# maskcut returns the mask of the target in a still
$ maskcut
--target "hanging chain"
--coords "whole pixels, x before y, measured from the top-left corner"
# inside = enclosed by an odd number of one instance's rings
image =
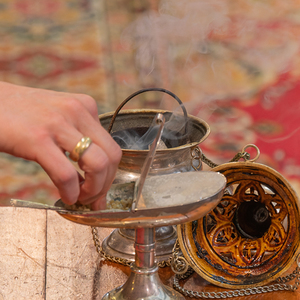
[[[172,270],[175,274],[182,275],[186,275],[189,270],[189,266],[185,258],[181,256],[180,255],[180,247],[178,239],[177,239],[174,245],[173,252],[172,250],[172,255],[170,259],[170,265]]]
[[[96,227],[92,227],[91,226],[92,230],[93,239],[96,250],[100,256],[102,258],[105,260],[127,266],[130,266],[131,262],[131,261],[117,257],[111,256],[107,254],[103,251],[99,237],[97,228]]]
[[[191,154],[191,158],[192,158],[191,162],[192,168],[196,171],[200,170],[202,166],[202,156],[203,154],[201,149],[197,146],[196,147],[192,149]]]
[[[241,159],[244,159],[245,161],[250,159],[250,154],[247,152],[241,151],[243,152],[239,152],[228,162],[236,162]],[[218,166],[219,165],[213,162],[209,159],[202,153],[201,154],[201,160],[209,166],[209,167],[214,168]]]
[[[104,252],[102,248],[98,233],[98,231],[96,227],[92,227],[91,226],[93,239],[96,250],[100,256],[101,257],[105,260],[123,265],[128,266],[130,266],[132,262],[131,260],[118,257],[109,255]],[[162,268],[163,267],[170,266],[170,258],[169,260],[163,261],[158,262],[158,266]]]
[[[179,280],[188,278],[191,274],[190,273],[185,276],[175,275],[173,285],[174,289],[178,291],[185,296],[198,299],[204,298],[215,299],[221,299],[230,298],[242,296],[246,296],[259,294],[272,292],[279,291],[291,291],[293,292],[297,290],[299,286],[300,280],[299,255],[298,258],[298,265],[294,271],[290,274],[285,277],[281,277],[276,280],[277,283],[271,285],[261,286],[251,288],[232,290],[221,292],[201,292],[188,290],[183,287],[179,286]],[[295,278],[295,284],[285,284]]]

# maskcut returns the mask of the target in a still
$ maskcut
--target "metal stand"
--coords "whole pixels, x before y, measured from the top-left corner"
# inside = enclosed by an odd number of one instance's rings
[[[135,238],[135,229],[117,228],[107,237],[103,240],[102,247],[103,251],[108,255],[128,260],[134,262],[135,258],[135,250],[134,246]],[[177,239],[177,234],[176,230],[174,226],[164,226],[155,228],[155,239],[156,241],[155,256],[156,263],[167,260],[171,256],[174,245]]]
[[[155,262],[155,228],[136,228],[135,233],[135,261],[131,266],[132,272],[125,284],[107,293],[101,300],[185,300],[185,297],[171,288],[163,285],[158,275],[158,268]]]
[[[226,179],[224,175],[216,172],[206,171],[200,172],[187,172],[156,176],[151,177],[147,179],[147,183],[144,187],[145,199],[144,197],[145,208],[141,208],[134,211],[128,210],[121,211],[117,210],[92,211],[68,211],[64,210],[61,214],[64,218],[80,224],[98,227],[127,228],[135,228],[135,260],[132,264],[132,272],[125,284],[113,290],[105,295],[102,299],[105,300],[185,300],[185,297],[171,288],[163,285],[158,276],[158,269],[155,260],[155,252],[156,248],[155,235],[155,228],[162,226],[182,224],[202,217],[216,207],[224,192],[226,184]],[[151,197],[152,192],[156,191],[155,198]],[[61,203],[57,202],[55,207],[60,207]]]

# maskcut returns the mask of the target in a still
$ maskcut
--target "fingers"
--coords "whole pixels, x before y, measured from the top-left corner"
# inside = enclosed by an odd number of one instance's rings
[[[97,112],[97,106],[95,102],[91,97],[84,95],[76,94],[75,96],[78,101],[70,100],[66,101],[65,106],[66,104],[65,111],[73,117],[68,119],[69,123],[75,127],[81,134],[78,140],[83,136],[87,136],[91,138],[95,144],[102,148],[112,161],[117,157],[118,162],[121,156],[121,152],[120,148],[117,144],[111,137],[109,133],[101,126]],[[74,141],[74,148],[78,142]],[[67,136],[62,136],[64,140]]]
[[[84,180],[82,177],[76,170],[73,165],[61,149],[51,141],[45,145],[46,150],[40,149],[40,153],[37,157],[37,162],[42,166],[58,189],[63,202],[70,205],[75,203],[78,201],[84,204],[90,204],[96,201],[97,205],[93,205],[94,209],[104,209],[106,205],[106,194],[114,178],[116,168],[111,165],[107,155],[101,148],[94,144],[91,145],[82,156],[80,160],[80,168],[85,172]],[[42,154],[48,152],[47,156]],[[97,157],[98,161],[93,160]]]
[[[76,127],[82,127],[79,131],[69,124],[65,124],[56,138],[56,142],[63,153],[63,150],[71,152],[78,142],[83,136],[89,136],[92,140],[92,142],[82,155],[78,162],[78,166],[84,171],[84,181],[79,188],[75,188],[70,197],[66,196],[65,187],[61,187],[60,182],[67,182],[67,191],[68,191],[77,184],[78,186],[78,178],[71,174],[69,179],[65,173],[63,175],[65,179],[61,180],[55,180],[55,183],[62,192],[61,195],[63,201],[67,203],[79,201],[83,204],[90,204],[96,201],[98,209],[104,208],[106,203],[105,198],[107,192],[114,179],[121,156],[121,149],[113,140],[109,134],[103,129],[99,122],[89,120],[86,116],[86,123],[89,123],[89,126],[77,124]],[[49,169],[48,170],[50,176],[53,176]],[[41,164],[45,164],[44,160]]]
[[[87,151],[83,155],[79,162],[79,166],[84,172],[85,180],[81,186],[80,193],[78,200],[84,204],[89,204],[93,202],[102,194],[106,192],[109,188],[113,180],[111,167],[109,159],[106,154],[101,148],[94,144],[92,144]]]
[[[116,172],[119,161],[119,156],[113,158],[100,147],[96,143],[92,143],[88,149],[84,153],[80,159],[78,163],[79,166],[84,172],[85,181],[83,183],[80,188],[80,194],[78,198],[79,201],[84,204],[89,204],[95,202],[96,199],[101,207],[100,198],[104,197],[109,189],[115,177]]]
[[[104,195],[100,197],[93,202],[91,206],[92,210],[96,211],[98,210],[102,210],[106,209],[106,195]]]
[[[70,152],[80,139],[81,139],[82,135],[90,137],[92,140],[92,144],[84,153],[78,163],[79,167],[85,172],[85,181],[82,185],[80,190],[79,201],[84,204],[92,203],[95,199],[101,197],[106,194],[115,177],[118,165],[121,158],[122,152],[118,144],[112,139],[110,135],[101,125],[97,115],[97,119],[90,119],[82,109],[81,115],[76,125],[77,129],[80,133],[73,137],[70,135],[71,128],[67,131],[69,136],[64,136],[64,139],[60,143],[64,149]]]
[[[61,117],[56,118],[53,115],[47,129],[52,131],[53,142],[59,152],[53,150],[53,145],[51,147],[53,154],[58,161],[52,160],[52,165],[46,157],[40,157],[38,161],[50,176],[54,183],[58,188],[63,202],[70,204],[80,201],[83,204],[90,204],[95,202],[94,207],[103,208],[105,204],[105,195],[113,182],[122,153],[120,148],[110,135],[101,125],[99,121],[96,102],[89,96],[77,94],[71,96],[64,93],[60,93],[61,101]],[[88,149],[86,149],[78,162],[78,166],[84,171],[84,182],[79,185],[78,177],[73,165],[64,155],[65,151],[71,152],[83,136],[91,138],[92,142]],[[47,149],[48,154],[51,149]]]
[[[72,164],[61,150],[54,143],[50,142],[45,145],[44,151],[40,151],[37,155],[37,161],[43,168],[49,176],[59,191],[60,196],[63,202],[70,205],[76,203],[77,199],[80,192],[80,186],[79,188],[80,179],[77,172]],[[48,155],[44,155],[45,152]]]
[[[75,94],[74,96],[88,111],[94,119],[95,120],[98,122],[99,122],[98,113],[98,108],[95,100],[91,97],[87,95],[81,94]]]

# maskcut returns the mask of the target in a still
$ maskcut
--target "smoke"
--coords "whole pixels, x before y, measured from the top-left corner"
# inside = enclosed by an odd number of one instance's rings
[[[156,137],[159,126],[153,120],[152,124],[148,127],[143,127],[143,125],[139,123],[139,127],[133,128],[128,128],[123,130],[117,131],[112,133],[112,136],[122,149],[148,150],[150,146]],[[175,110],[170,117],[165,123],[162,134],[161,139],[158,145],[158,149],[174,148],[180,146],[189,142],[188,137],[188,133],[186,129],[188,124],[188,120],[183,114],[180,110]]]
[[[220,99],[237,98],[241,99],[249,97],[258,91],[275,82],[279,74],[287,72],[292,68],[292,63],[299,50],[299,41],[296,31],[292,33],[286,22],[293,23],[294,17],[291,5],[285,4],[278,1],[269,1],[191,0],[182,1],[174,0],[162,0],[158,11],[148,11],[126,28],[122,37],[123,44],[136,52],[136,65],[138,69],[142,85],[152,84],[177,89],[188,89],[189,101],[198,101]]]
[[[154,140],[157,134],[158,129],[158,125],[157,125],[153,122],[151,126],[148,128],[146,132],[142,132],[140,128],[131,128],[120,131],[114,132],[112,136],[122,149],[146,150],[148,150],[150,146]]]
[[[213,117],[220,108],[220,101],[229,99],[233,99],[241,101],[255,98],[258,92],[263,92],[262,107],[267,110],[271,108],[276,104],[276,100],[293,86],[290,82],[286,81],[278,85],[279,77],[285,77],[289,73],[299,74],[297,59],[300,47],[299,30],[299,21],[300,1],[264,0],[246,0],[242,1],[222,0],[162,0],[158,10],[146,11],[125,29],[121,38],[123,45],[129,49],[134,50],[136,67],[139,73],[139,84],[143,87],[155,86],[167,88],[180,97],[184,94],[184,106],[189,107],[188,111],[200,116],[206,120],[211,119],[212,131],[225,139],[244,144],[246,137],[255,143],[255,136],[248,133],[240,137],[241,130],[239,120],[234,120],[237,126],[232,126],[228,129],[220,125],[220,117],[216,123]],[[171,110],[175,107],[167,103],[168,99],[163,98],[160,106]],[[226,114],[227,118],[233,123],[232,115]],[[154,133],[147,133],[148,138]],[[225,130],[232,130],[230,134]],[[234,138],[235,134],[240,138]]]

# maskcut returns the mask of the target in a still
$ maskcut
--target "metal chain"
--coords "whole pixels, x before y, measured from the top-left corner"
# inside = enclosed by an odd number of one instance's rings
[[[100,256],[101,257],[105,260],[117,263],[123,265],[130,266],[131,262],[132,261],[126,260],[121,258],[108,255],[103,251],[99,237],[97,228],[96,227],[92,227],[91,226],[92,230],[93,239],[96,250]]]
[[[245,160],[249,160],[250,158],[250,154],[247,152],[239,152],[228,162],[236,162],[242,158]],[[214,168],[218,166],[219,165],[215,163],[209,159],[202,153],[201,154],[201,160],[209,166],[209,167]]]
[[[189,265],[184,257],[180,256],[179,257],[180,250],[181,252],[180,247],[178,239],[177,239],[174,245],[171,258],[170,259],[170,265],[173,272],[178,275],[182,275],[186,276],[187,273],[189,269]]]
[[[123,265],[128,266],[130,266],[132,262],[131,260],[126,259],[109,255],[104,252],[102,248],[98,233],[98,231],[96,227],[92,227],[91,226],[93,239],[96,250],[100,256],[101,257],[105,260]],[[158,266],[162,268],[163,267],[171,266],[170,265],[170,258],[169,260],[163,261],[158,262]]]
[[[180,277],[180,275],[175,275],[173,285],[174,289],[178,291],[185,296],[198,299],[205,298],[214,299],[218,299],[223,298],[221,299],[243,296],[253,295],[272,292],[277,291],[290,291],[294,292],[298,289],[300,281],[300,269],[298,265],[295,270],[290,274],[285,277],[278,278],[277,281],[278,283],[272,285],[260,286],[251,288],[232,290],[221,292],[201,292],[188,290],[183,287],[179,286],[179,280],[188,278],[192,274],[188,274],[188,276]],[[285,283],[295,279],[295,283],[293,285]]]
[[[203,154],[201,149],[197,146],[196,147],[192,149],[191,154],[191,162],[192,168],[196,171],[200,170],[202,166],[202,161],[201,159]]]

